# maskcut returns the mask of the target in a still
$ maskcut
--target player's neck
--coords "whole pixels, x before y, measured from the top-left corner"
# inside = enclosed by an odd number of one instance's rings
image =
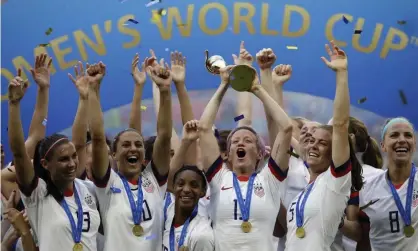
[[[124,178],[125,176],[126,180],[130,181],[132,183],[137,183],[138,179],[142,172],[141,170],[139,173],[122,172],[120,172],[123,176]]]
[[[409,178],[412,166],[411,164],[401,164],[391,163],[391,164],[388,169],[388,171],[390,179],[394,185],[400,185],[402,184]]]
[[[233,172],[238,176],[251,176],[253,174],[254,170],[251,170],[247,168],[241,167],[237,168],[233,168]]]
[[[191,215],[193,211],[193,208],[189,209],[185,208],[180,208],[177,203],[176,207],[175,208],[175,213],[173,221],[173,224],[178,226],[182,226],[185,222]]]
[[[71,195],[73,192],[73,186],[74,188],[73,182],[75,181],[67,182],[57,181],[53,181],[54,184],[58,189],[60,191],[64,194],[67,195],[65,194]]]

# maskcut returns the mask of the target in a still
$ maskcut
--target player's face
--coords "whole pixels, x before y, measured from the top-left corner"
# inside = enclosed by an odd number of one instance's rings
[[[3,168],[4,167],[5,159],[5,154],[4,149],[2,143],[1,145],[1,167]]]
[[[143,138],[137,132],[133,131],[126,131],[119,136],[119,140],[117,144],[117,149],[115,154],[114,152],[114,157],[117,162],[117,166],[120,172],[124,175],[128,177],[137,174],[141,171],[142,165],[144,158],[145,153],[144,146]]]
[[[319,173],[325,171],[330,166],[331,162],[331,153],[332,145],[331,147],[332,137],[331,133],[326,130],[318,128],[318,129],[314,130],[311,138],[307,148],[306,157],[306,161],[308,165],[312,170],[314,172]]]
[[[305,122],[300,131],[300,132],[299,140],[300,148],[302,152],[301,156],[305,157],[305,155],[307,148],[309,144],[314,131],[320,124],[317,122],[312,121],[309,121]]]
[[[240,129],[231,136],[228,160],[233,170],[237,168],[247,170],[251,169],[254,171],[256,167],[256,163],[263,157],[258,147],[257,142],[257,138],[251,131],[244,129]]]
[[[416,138],[413,129],[410,124],[406,123],[395,123],[387,129],[384,139],[381,146],[383,152],[386,152],[389,160],[395,163],[404,164],[409,164],[412,162],[412,158],[415,151],[416,145]]]
[[[176,205],[183,209],[193,209],[197,204],[200,198],[206,195],[204,190],[203,192],[203,186],[202,182],[203,182],[202,178],[195,172],[190,170],[185,170],[178,174],[174,186],[174,192],[176,199]]]
[[[76,178],[78,163],[78,157],[75,148],[74,144],[70,142],[64,143],[57,146],[53,149],[53,153],[49,160],[43,160],[43,166],[49,170],[52,180],[57,183],[61,182],[64,183],[72,182]]]

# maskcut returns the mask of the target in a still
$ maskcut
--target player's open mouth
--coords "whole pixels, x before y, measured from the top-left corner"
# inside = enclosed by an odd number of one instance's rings
[[[308,156],[314,158],[318,158],[319,156],[319,154],[314,152],[310,152],[309,151]]]
[[[138,160],[138,157],[136,156],[128,156],[127,159],[128,163],[133,165],[137,164]]]
[[[409,152],[409,149],[407,147],[398,147],[394,149],[396,153],[402,153],[400,154],[405,153]]]
[[[193,202],[193,197],[189,196],[180,196],[180,200],[183,202]]]
[[[241,159],[245,157],[246,155],[246,151],[242,148],[238,148],[237,151],[237,155],[239,159]]]

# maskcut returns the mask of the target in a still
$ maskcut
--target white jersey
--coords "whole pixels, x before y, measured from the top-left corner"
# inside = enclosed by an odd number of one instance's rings
[[[366,164],[362,164],[363,172],[364,182],[367,183],[369,179],[373,178],[375,176],[380,174],[384,172],[384,170],[376,168],[372,166]],[[343,237],[343,246],[345,251],[356,251],[356,248],[357,242],[348,238],[344,236]]]
[[[269,161],[268,167],[264,167],[256,176],[254,182],[250,211],[249,221],[252,225],[252,229],[249,233],[245,233],[241,230],[242,218],[241,212],[233,185],[233,173],[228,168],[224,167],[222,159],[219,157],[208,170],[206,175],[211,188],[211,197],[210,199],[215,239],[215,249],[222,251],[245,251],[247,250],[268,251],[274,250],[272,234],[277,215],[280,208],[281,194],[282,188],[286,174],[282,172],[272,158]],[[248,177],[238,177],[241,191],[244,200],[247,193]]]
[[[161,248],[162,242],[163,210],[163,201],[167,186],[166,182],[168,178],[164,177],[157,178],[153,171],[152,163],[151,161],[142,172],[142,180],[143,204],[140,224],[144,230],[144,234],[139,237],[135,236],[132,232],[134,224],[129,200],[122,181],[119,175],[110,168],[103,181],[95,181],[100,210],[102,218],[105,237],[104,251],[127,250],[157,250]],[[129,183],[135,203],[137,202],[137,195],[138,185]]]
[[[287,176],[287,186],[284,197],[282,202],[286,209],[287,209],[289,205],[300,192],[307,186],[310,179],[310,175],[309,170],[307,166],[301,158],[295,158],[294,156],[290,156],[289,163],[289,168]],[[283,237],[279,238],[277,251],[285,251],[286,236]]]
[[[200,203],[198,209],[198,214],[191,220],[187,230],[187,233],[184,241],[184,245],[187,246],[189,251],[214,251],[214,239],[213,230],[210,222],[207,217],[200,213]],[[175,208],[175,204],[173,203],[167,208],[167,219],[164,226],[163,243],[163,251],[178,251],[178,244],[183,226],[175,226],[174,235],[175,235],[174,250],[170,250],[170,240],[169,242],[170,230],[174,218]]]
[[[330,250],[331,245],[334,240],[345,209],[350,196],[351,186],[351,163],[349,160],[344,164],[337,168],[332,166],[326,171],[318,176],[314,182],[313,187],[305,205],[304,214],[304,221],[303,225],[305,232],[305,238],[300,238],[296,237],[296,206],[299,195],[294,199],[288,208],[287,217],[287,225],[288,231],[286,237],[287,241],[285,250],[290,251],[317,250],[326,251]]]
[[[412,225],[415,230],[415,234],[409,238],[405,237],[403,230],[405,225],[396,205],[390,188],[387,182],[387,170],[369,180],[365,183],[364,187],[360,192],[360,206],[362,209],[360,213],[361,219],[370,223],[370,232],[369,234],[372,250],[377,251],[404,251],[409,250],[414,251],[418,250],[418,175],[418,171],[415,175],[414,180],[414,190],[413,190],[411,210]],[[405,207],[408,183],[409,179],[401,186],[396,188],[403,206]]]
[[[35,235],[38,239],[40,251],[48,251],[52,250],[67,251],[71,251],[74,245],[74,241],[72,235],[71,225],[66,213],[60,204],[50,195],[46,196],[47,192],[47,186],[44,180],[36,177],[37,181],[36,186],[29,197],[21,192],[21,197],[25,206],[28,217]],[[100,222],[100,217],[97,208],[97,201],[94,192],[89,184],[76,178],[74,181],[81,203],[83,210],[83,225],[81,237],[81,242],[84,251],[97,251],[96,239]],[[74,219],[77,223],[77,206],[75,201],[74,194],[64,198],[68,205],[72,213]]]

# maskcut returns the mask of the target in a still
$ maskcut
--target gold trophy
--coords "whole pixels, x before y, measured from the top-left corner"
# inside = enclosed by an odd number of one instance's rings
[[[229,82],[232,88],[237,91],[239,92],[250,91],[253,82],[255,78],[257,73],[254,68],[251,67],[247,65],[236,65],[231,71],[229,77]]]
[[[208,71],[213,74],[219,75],[220,73],[220,69],[226,67],[226,63],[222,56],[216,55],[209,57],[209,53],[207,49],[205,52],[206,56],[205,64]]]

